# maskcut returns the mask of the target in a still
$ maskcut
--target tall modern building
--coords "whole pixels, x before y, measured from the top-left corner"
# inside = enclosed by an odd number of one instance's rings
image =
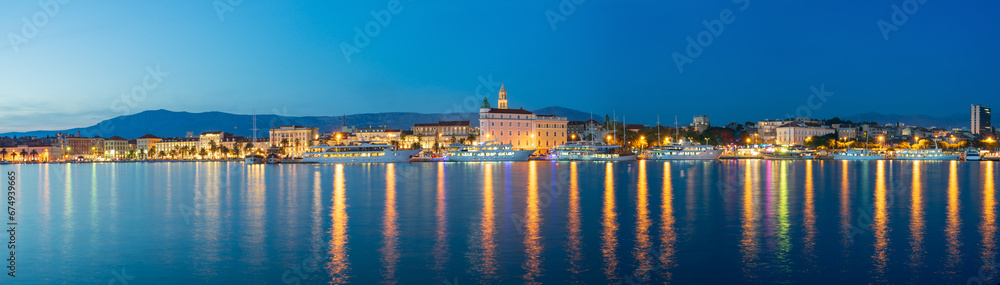
[[[993,130],[991,123],[991,108],[976,104],[971,105],[971,124],[970,131],[974,134],[979,135],[983,135],[992,134]]]

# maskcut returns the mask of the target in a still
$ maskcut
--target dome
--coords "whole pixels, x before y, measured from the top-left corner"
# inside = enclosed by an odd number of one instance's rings
[[[481,105],[481,108],[491,108],[490,103],[489,103],[487,98],[485,96],[484,99]]]

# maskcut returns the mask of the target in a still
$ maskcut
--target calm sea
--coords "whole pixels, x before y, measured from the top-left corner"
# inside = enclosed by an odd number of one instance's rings
[[[17,171],[17,185],[16,278],[2,276],[4,284],[190,284],[520,284],[524,283],[569,284],[645,283],[706,284],[775,283],[835,284],[997,284],[997,180],[1000,162],[877,162],[725,160],[704,162],[656,162],[606,163],[592,162],[438,163],[311,165],[300,164],[247,166],[241,163],[142,163],[3,166],[2,172]]]

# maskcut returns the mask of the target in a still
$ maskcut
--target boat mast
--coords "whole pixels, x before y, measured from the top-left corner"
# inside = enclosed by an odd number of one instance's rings
[[[677,117],[675,114],[675,142],[673,143],[679,143],[679,133]]]
[[[252,115],[253,123],[253,128],[251,129],[253,132],[253,139],[251,143],[255,147],[251,148],[251,152],[253,152],[253,149],[257,147],[256,145],[257,141],[257,133],[258,129],[256,123],[256,116],[255,109],[251,109],[254,111],[252,111],[253,117]]]
[[[657,144],[659,144],[659,142],[661,139],[660,130],[660,126],[659,115],[657,115],[657,125],[656,127],[658,132],[657,133]]]

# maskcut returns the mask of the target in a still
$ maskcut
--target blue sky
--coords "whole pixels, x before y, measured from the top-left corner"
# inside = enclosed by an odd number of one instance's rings
[[[271,113],[297,116],[402,111],[432,113],[475,110],[460,106],[488,94],[495,105],[496,87],[482,82],[505,82],[511,106],[532,109],[557,105],[587,112],[627,114],[629,121],[653,123],[658,113],[667,121],[676,114],[684,124],[695,114],[709,114],[714,124],[782,117],[808,105],[812,85],[833,93],[820,107],[812,103],[807,112],[819,118],[870,112],[939,115],[967,112],[971,103],[995,104],[998,98],[994,80],[1000,72],[1000,23],[995,15],[1000,3],[989,1],[910,1],[917,10],[885,38],[876,23],[882,19],[892,24],[893,4],[903,8],[905,1],[791,1],[723,0],[701,1],[583,1],[568,10],[569,1],[401,1],[384,28],[370,13],[386,10],[393,1],[70,1],[44,7],[33,1],[5,1],[0,7],[0,132],[85,127],[111,117],[155,109],[196,112]],[[720,33],[680,70],[672,54],[686,54],[687,37],[696,38],[725,11],[731,12]],[[378,34],[347,61],[341,45],[355,43],[355,28],[363,30],[370,21],[378,25]],[[546,12],[564,17],[553,29]]]

